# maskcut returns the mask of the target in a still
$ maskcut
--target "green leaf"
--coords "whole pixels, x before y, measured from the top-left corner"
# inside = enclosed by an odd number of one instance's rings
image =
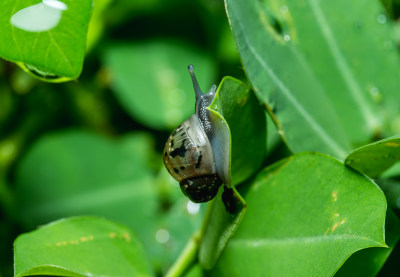
[[[14,276],[48,275],[59,276],[152,276],[152,272],[141,245],[135,235],[126,227],[101,218],[84,216],[59,220],[44,226],[39,229],[18,237],[14,244],[14,261],[15,271]]]
[[[104,57],[106,65],[111,75],[111,84],[122,106],[136,119],[142,123],[153,128],[162,130],[175,128],[194,113],[195,97],[190,77],[187,71],[187,66],[193,63],[196,67],[196,73],[202,87],[211,87],[215,74],[215,65],[209,56],[189,45],[171,41],[152,41],[144,43],[129,43],[116,45],[108,47]]]
[[[219,86],[215,98],[209,108],[215,113],[220,115],[228,124],[231,138],[231,166],[232,182],[235,186],[248,178],[258,170],[262,163],[265,157],[266,129],[266,120],[264,111],[262,107],[249,87],[242,82],[232,77],[224,77]]]
[[[248,192],[240,190],[247,203],[247,212],[235,234],[229,243],[212,273],[213,276],[328,276],[332,276],[352,253],[366,247],[385,247],[384,236],[384,227],[386,208],[386,203],[384,195],[374,182],[355,171],[348,168],[342,163],[328,156],[317,153],[301,153],[276,163],[260,173],[250,187],[244,187]]]
[[[30,228],[64,217],[90,214],[102,216],[124,223],[134,230],[139,231],[139,235],[144,243],[154,241],[154,237],[147,228],[156,228],[150,223],[158,208],[156,187],[152,185],[154,181],[146,164],[149,153],[144,151],[151,148],[149,138],[138,134],[115,141],[91,133],[80,131],[65,131],[45,136],[36,143],[21,162],[16,173],[16,189],[20,219],[25,227]],[[133,217],[130,211],[136,211]],[[146,230],[149,235],[143,235]]]
[[[214,199],[208,208],[207,215],[204,221],[203,230],[199,252],[199,261],[202,267],[206,269],[211,269],[215,264],[223,252],[223,251],[239,225],[245,214],[246,208],[246,203],[234,187],[227,190],[225,187],[220,189],[218,194]],[[235,206],[233,210],[230,204]],[[229,205],[228,210],[226,205]]]
[[[339,270],[335,275],[335,277],[344,276],[356,276],[365,277],[370,276],[372,277],[377,275],[385,263],[398,241],[400,237],[400,223],[398,219],[391,209],[388,209],[387,212],[385,234],[385,239],[387,244],[390,248],[370,248],[354,253],[345,263]]]
[[[387,121],[392,122],[398,111],[398,91],[400,91],[398,55],[391,39],[390,27],[378,1],[320,1],[316,0],[298,1],[287,0],[271,1],[260,1],[256,0],[242,1],[225,0],[227,12],[244,67],[259,99],[267,105],[273,114],[290,149],[295,152],[305,151],[319,151],[343,158],[352,145],[367,141],[374,134],[381,131]]]
[[[396,136],[378,141],[361,147],[354,150],[347,156],[345,160],[345,164],[348,165],[357,170],[364,173],[370,177],[373,178],[378,176],[387,169],[400,159],[400,136]]]
[[[0,12],[0,28],[2,31],[0,37],[0,56],[8,60],[15,62],[32,75],[46,81],[55,82],[59,82],[77,78],[80,74],[82,70],[85,48],[87,31],[93,3],[92,0],[79,0],[48,1],[30,0],[22,1],[6,0],[2,2],[2,8]]]
[[[66,216],[95,212],[107,217],[122,221],[125,209],[131,210],[135,208],[149,212],[157,208],[155,190],[149,183],[151,183],[150,173],[145,165],[148,153],[143,153],[141,149],[147,149],[148,140],[139,135],[117,142],[87,132],[75,131],[66,131],[59,133],[51,134],[39,140],[21,163],[17,170],[16,185],[20,211],[20,216],[25,226],[32,227]],[[146,219],[145,213],[139,212],[135,215],[138,226]],[[107,212],[110,206],[114,207],[113,212]],[[136,149],[128,144],[137,143]]]
[[[155,155],[152,138],[146,133],[129,134],[113,140],[91,133],[74,130],[45,135],[39,139],[26,154],[16,170],[16,188],[20,220],[24,227],[31,228],[62,217],[92,214],[105,217],[123,223],[134,230],[144,244],[155,267],[159,269],[171,262],[176,258],[190,236],[201,225],[202,213],[198,209],[191,213],[187,210],[188,201],[181,195],[170,200],[169,191],[180,192],[177,182],[164,181],[166,193],[161,201],[159,189],[159,180],[155,178],[149,164]],[[162,161],[159,154],[157,159]]]

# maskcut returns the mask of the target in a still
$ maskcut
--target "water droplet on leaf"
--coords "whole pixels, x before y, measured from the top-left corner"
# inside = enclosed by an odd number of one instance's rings
[[[283,36],[283,38],[286,42],[290,41],[291,38],[290,35],[286,34]]]
[[[27,64],[23,64],[22,66],[24,70],[25,70],[40,78],[51,81],[55,81],[59,79],[60,79],[64,78],[58,75],[47,71],[31,65]]]
[[[382,95],[380,91],[376,86],[372,86],[369,90],[369,92],[374,102],[378,103],[382,101]]]
[[[22,30],[29,32],[41,32],[48,31],[52,29],[57,26],[61,19],[62,12],[67,9],[67,5],[60,1],[54,0],[43,0],[42,3],[37,4],[29,6],[20,10],[13,15],[10,19],[10,23],[14,26]]]
[[[58,0],[42,0],[42,3],[50,7],[52,7],[56,9],[63,10],[67,10],[67,5],[64,3]]]
[[[170,237],[170,236],[169,232],[165,229],[161,229],[157,230],[157,231],[155,235],[155,238],[158,243],[162,243],[163,244],[169,241]]]
[[[285,13],[288,12],[288,7],[286,5],[282,5],[280,8],[281,13]]]
[[[387,18],[385,14],[379,14],[377,17],[377,22],[380,24],[385,24],[387,22]]]

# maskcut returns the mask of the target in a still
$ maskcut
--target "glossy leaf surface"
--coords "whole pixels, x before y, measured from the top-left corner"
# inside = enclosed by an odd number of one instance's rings
[[[242,194],[247,203],[247,212],[235,234],[229,243],[212,273],[213,276],[282,276],[332,276],[350,255],[356,251],[369,247],[384,247],[384,228],[386,209],[386,200],[378,186],[369,179],[355,171],[348,168],[342,163],[328,156],[317,153],[302,153],[283,160],[262,171],[250,187],[242,189]]]
[[[231,175],[233,185],[237,185],[248,178],[257,171],[265,157],[266,125],[266,120],[263,108],[258,102],[255,96],[248,86],[236,79],[231,77],[226,77],[221,81],[214,100],[209,109],[218,115],[228,125],[231,138]]]
[[[390,167],[396,162],[400,160],[400,136],[396,136],[389,138],[385,139],[366,145],[354,150],[346,157],[345,164],[350,166],[355,169],[366,174],[367,175],[372,178],[379,176],[383,172]]]
[[[75,79],[80,75],[83,65],[83,61],[85,52],[86,38],[93,2],[90,0],[81,0],[45,1],[33,0],[20,1],[4,0],[0,12],[0,27],[1,31],[0,40],[0,56],[6,59],[17,63],[26,71],[30,72],[34,76],[46,81],[50,81],[54,82]]]
[[[352,145],[368,141],[370,137],[379,132],[398,115],[398,91],[400,91],[399,70],[399,59],[390,35],[390,27],[378,1],[359,1],[355,2],[307,0],[303,1],[286,0],[274,1],[242,0],[238,1],[226,0],[226,10],[244,67],[259,99],[268,105],[289,147],[293,152],[308,151],[319,151],[343,158]]]
[[[29,233],[23,234],[16,239],[14,246],[15,277],[37,275],[66,276],[135,276],[153,276],[141,244],[130,229],[102,218],[90,217],[85,216],[58,220]]]
[[[391,209],[388,207],[387,213],[385,231],[385,238],[388,248],[370,248],[362,250],[353,254],[345,263],[339,270],[335,276],[339,277],[342,276],[358,276],[362,277],[371,276],[377,276],[377,275],[383,266],[399,240],[400,236],[400,223],[398,219]]]

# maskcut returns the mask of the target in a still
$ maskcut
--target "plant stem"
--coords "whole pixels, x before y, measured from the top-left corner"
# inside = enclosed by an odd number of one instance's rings
[[[196,231],[186,245],[184,249],[176,261],[169,270],[166,275],[166,277],[178,277],[182,275],[185,271],[189,269],[190,266],[194,263],[197,258],[199,243],[200,236],[199,231]]]

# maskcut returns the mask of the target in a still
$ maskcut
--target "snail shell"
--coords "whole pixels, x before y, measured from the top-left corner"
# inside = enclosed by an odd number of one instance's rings
[[[213,142],[227,141],[225,137],[218,137],[219,132],[215,130],[211,114],[207,109],[215,97],[216,89],[216,85],[212,86],[210,90],[207,94],[203,94],[198,84],[193,71],[193,65],[188,67],[192,80],[196,95],[196,103],[195,114],[185,121],[171,134],[166,143],[164,150],[163,158],[165,166],[172,177],[179,182],[182,192],[194,202],[206,202],[215,197],[227,171],[228,165],[221,163],[226,163],[226,159],[221,159],[214,156],[213,147],[223,149],[227,147],[220,147]],[[216,135],[219,139],[215,139]]]

